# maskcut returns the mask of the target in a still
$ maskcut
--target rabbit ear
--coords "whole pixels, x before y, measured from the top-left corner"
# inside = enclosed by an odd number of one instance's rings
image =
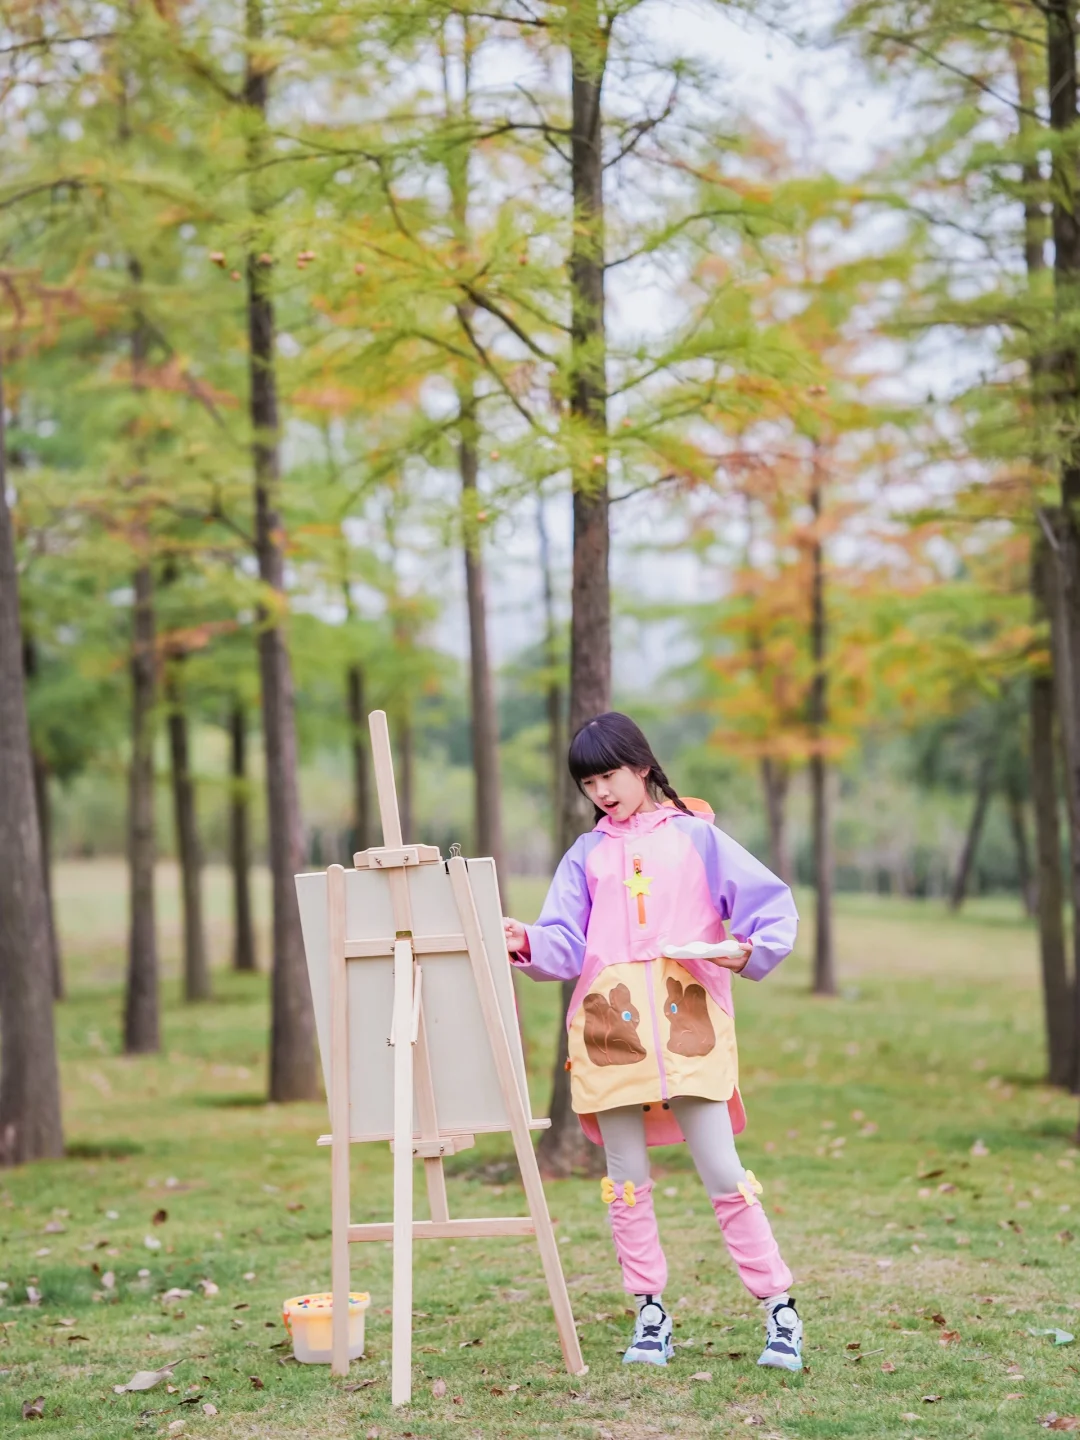
[[[630,992],[625,983],[621,982],[610,991],[610,1001],[617,1008],[624,1008],[630,1000]]]
[[[669,976],[666,982],[669,998],[677,1001],[682,998],[683,992],[683,986],[679,981]]]

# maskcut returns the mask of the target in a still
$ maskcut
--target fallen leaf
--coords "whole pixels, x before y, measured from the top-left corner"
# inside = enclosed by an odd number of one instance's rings
[[[171,1394],[175,1394],[179,1393],[179,1387],[172,1385],[166,1385],[166,1393]]]
[[[295,1213],[304,1210],[306,1206],[301,1202],[294,1201],[287,1204],[287,1211]]]
[[[931,1404],[939,1402],[943,1397],[940,1395],[925,1395],[922,1397],[923,1403]]]
[[[512,1393],[517,1391],[522,1387],[517,1383],[507,1386],[508,1392]]]
[[[939,1344],[945,1346],[957,1342],[961,1339],[960,1332],[946,1329],[941,1331],[939,1338]]]
[[[343,1388],[346,1393],[352,1393],[375,1386],[378,1382],[376,1378],[370,1378],[358,1382],[345,1385]]]
[[[168,1426],[169,1433],[177,1433],[185,1428],[186,1422],[182,1419],[178,1419],[170,1422]]]
[[[1042,1427],[1053,1431],[1070,1432],[1080,1431],[1080,1416],[1058,1415],[1052,1412],[1039,1421]]]
[[[189,1298],[192,1294],[191,1290],[181,1288],[177,1287],[173,1287],[162,1294],[161,1299],[163,1303],[176,1300]]]
[[[882,1373],[888,1374],[890,1373],[894,1373],[897,1367],[891,1362],[883,1362],[880,1368]]]
[[[250,1308],[249,1302],[240,1302],[233,1306],[234,1311],[246,1310]]]
[[[445,1397],[447,1390],[447,1386],[444,1379],[438,1378],[433,1383],[431,1392],[434,1398],[439,1399]]]
[[[989,1149],[981,1139],[976,1139],[970,1150],[970,1154],[975,1157],[984,1157],[990,1154]]]
[[[44,1418],[44,1409],[46,1401],[44,1395],[40,1395],[33,1400],[24,1402],[22,1406],[22,1418],[25,1420],[34,1420]]]
[[[110,1270],[104,1273],[101,1278],[101,1284],[103,1289],[109,1291],[114,1290],[116,1283],[115,1273]]]
[[[918,1173],[917,1178],[921,1180],[927,1180],[937,1178],[945,1173],[943,1167]]]
[[[481,1347],[483,1343],[482,1339],[477,1337],[459,1343],[458,1348]]]
[[[163,1208],[159,1208],[153,1215],[151,1219],[151,1223],[156,1226],[166,1223],[168,1219],[168,1212]]]
[[[42,1298],[42,1294],[34,1285],[27,1285],[26,1289],[27,1303],[31,1306],[36,1306],[40,1305]]]
[[[79,1334],[73,1334],[66,1337],[68,1343],[83,1342],[89,1341],[89,1337]]]
[[[197,1282],[205,1297],[208,1298],[219,1293],[219,1286],[211,1280],[207,1279],[202,1279]]]
[[[113,1393],[137,1392],[146,1391],[155,1387],[163,1381],[171,1379],[173,1368],[181,1362],[177,1361],[159,1370],[153,1371],[138,1371],[126,1385],[113,1385]]]
[[[861,1342],[853,1341],[851,1342],[847,1342],[845,1348],[849,1351],[857,1351],[861,1349]]]
[[[902,1412],[900,1416],[901,1420],[912,1421],[917,1420],[918,1416],[913,1412]]]
[[[65,1317],[57,1319],[54,1323],[59,1326],[68,1328],[72,1327],[78,1322],[73,1318]]]
[[[1019,1392],[1008,1392],[1005,1397],[1006,1400],[1019,1400],[1025,1398],[1023,1394]]]
[[[727,1358],[734,1362],[739,1360],[744,1357],[745,1352],[727,1352]]]
[[[65,1233],[65,1228],[59,1220],[50,1220],[43,1228],[43,1233],[50,1234],[61,1234]]]
[[[156,1251],[162,1249],[162,1241],[151,1235],[144,1236],[144,1247],[152,1251]]]
[[[1063,1231],[1058,1232],[1056,1238],[1063,1244],[1071,1243],[1075,1238],[1072,1232],[1067,1229],[1061,1230]]]
[[[929,1318],[935,1325],[944,1326],[948,1323],[942,1314],[935,1312],[930,1315]]]
[[[504,1396],[505,1391],[498,1386],[491,1387],[489,1392],[492,1396],[499,1397]]]
[[[700,1371],[694,1373],[689,1377],[692,1382],[703,1382],[707,1383],[713,1380],[712,1372],[706,1371]]]
[[[377,1427],[370,1427],[366,1435],[366,1440],[379,1440],[381,1432]]]
[[[1028,1329],[1029,1334],[1036,1337],[1046,1335],[1053,1337],[1055,1346],[1073,1343],[1075,1338],[1073,1334],[1057,1327],[1042,1329]]]
[[[218,1414],[218,1408],[213,1404],[207,1401],[202,1407],[204,1414],[211,1417]]]

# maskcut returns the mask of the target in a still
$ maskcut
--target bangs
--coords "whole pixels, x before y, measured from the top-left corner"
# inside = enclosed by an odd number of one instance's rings
[[[568,768],[571,776],[579,784],[587,778],[627,766],[648,766],[653,762],[647,744],[632,721],[622,715],[608,714],[586,724],[573,736],[568,753]],[[642,759],[643,747],[647,758]]]

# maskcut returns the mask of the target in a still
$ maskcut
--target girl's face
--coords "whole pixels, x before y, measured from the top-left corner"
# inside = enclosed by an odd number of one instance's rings
[[[586,778],[581,783],[582,790],[589,799],[614,820],[625,820],[637,813],[657,809],[644,782],[649,770],[638,770],[623,766],[617,769]]]

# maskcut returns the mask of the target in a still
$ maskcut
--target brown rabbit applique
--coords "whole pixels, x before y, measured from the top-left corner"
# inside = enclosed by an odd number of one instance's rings
[[[647,1055],[637,1032],[641,1012],[633,1005],[628,987],[621,983],[612,988],[606,1000],[602,994],[590,993],[584,998],[583,1007],[585,1012],[584,1041],[589,1059],[598,1066],[635,1064]]]
[[[716,1042],[715,1032],[708,1013],[706,992],[700,984],[689,984],[684,988],[681,982],[669,977],[666,982],[668,996],[665,1011],[671,1028],[667,1048],[672,1053],[690,1057],[706,1055],[712,1051]]]

